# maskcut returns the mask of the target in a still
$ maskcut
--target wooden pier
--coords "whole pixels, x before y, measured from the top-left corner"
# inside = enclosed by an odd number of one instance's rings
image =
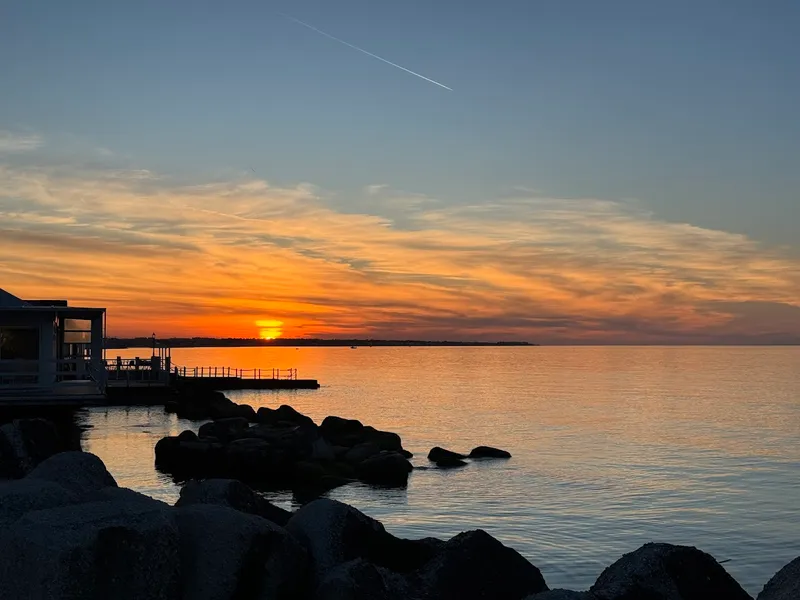
[[[230,390],[272,390],[317,389],[321,386],[316,379],[300,379],[296,369],[241,369],[229,367],[185,367],[173,366],[169,371],[151,367],[147,362],[126,361],[127,363],[108,364],[107,391],[123,388],[169,388],[185,384],[221,391]]]

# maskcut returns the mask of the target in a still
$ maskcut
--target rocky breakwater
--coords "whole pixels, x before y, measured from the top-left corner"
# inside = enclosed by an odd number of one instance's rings
[[[608,566],[588,591],[550,590],[538,567],[482,530],[467,531],[447,540],[430,538],[411,540],[394,537],[379,522],[349,506],[329,499],[318,499],[291,513],[272,505],[247,486],[235,480],[191,481],[184,486],[174,507],[128,489],[119,488],[99,458],[86,452],[63,452],[46,459],[23,478],[0,483],[0,598],[46,598],[52,600],[103,598],[149,600],[473,600],[745,600],[751,598],[714,558],[693,547],[649,543]],[[786,566],[766,585],[758,600],[787,600],[799,597],[800,558]]]
[[[172,475],[178,480],[220,477],[238,479],[263,489],[292,489],[303,492],[322,491],[354,481],[391,486],[405,486],[413,468],[409,460],[411,453],[405,450],[399,435],[363,425],[360,421],[329,416],[319,426],[309,417],[286,405],[275,409],[261,408],[257,411],[231,403],[235,408],[227,407],[229,412],[239,412],[241,416],[224,416],[202,425],[197,434],[187,429],[179,435],[163,438],[155,445],[156,468]]]

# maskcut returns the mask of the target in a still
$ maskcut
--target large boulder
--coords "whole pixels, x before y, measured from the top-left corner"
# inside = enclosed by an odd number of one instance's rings
[[[342,456],[342,460],[348,463],[348,464],[357,465],[367,459],[380,453],[381,449],[378,445],[372,442],[365,442],[356,445],[346,451]]]
[[[437,446],[431,449],[428,454],[428,459],[435,463],[460,460],[466,458],[466,455],[448,450]]]
[[[197,504],[176,509],[176,517],[180,533],[181,585],[183,597],[195,600],[213,600],[221,598],[252,598],[262,600],[289,600],[301,597],[305,595],[307,561],[305,549],[283,529],[264,519],[222,506]]]
[[[543,576],[537,568],[514,550],[505,546],[482,529],[459,534],[447,542],[416,574],[418,587],[425,598],[441,600],[486,599],[509,600],[521,600],[532,594],[548,590]]]
[[[193,477],[213,477],[225,471],[226,451],[226,446],[221,443],[206,439],[193,440],[183,439],[179,437],[164,437],[155,445],[155,462],[157,468],[172,474],[178,479],[185,479]]]
[[[31,511],[56,507],[71,504],[77,501],[76,495],[57,483],[49,481],[33,479],[21,479],[4,482],[0,482],[0,530],[13,523],[25,514]]]
[[[93,454],[86,452],[71,451],[56,454],[42,462],[28,474],[26,478],[48,481],[56,483],[79,496],[83,496],[107,487],[117,487],[117,483],[108,471],[100,458]]]
[[[243,437],[249,426],[249,420],[244,417],[230,417],[228,418],[218,419],[203,425],[199,428],[198,434],[200,438],[209,437],[214,437],[220,441],[225,442]]]
[[[0,598],[45,598],[52,600],[83,598],[105,598],[147,600],[173,599],[178,597],[180,589],[179,539],[177,526],[170,509],[141,503],[93,502],[29,512],[10,526],[0,538]]]
[[[258,409],[256,416],[257,422],[270,425],[275,425],[283,423],[286,424],[317,427],[313,419],[297,411],[293,407],[286,405],[282,405],[277,409],[271,409],[267,407],[262,407]]]
[[[393,486],[406,486],[409,475],[413,469],[412,464],[402,454],[395,452],[382,452],[379,454],[371,457],[358,464],[356,471],[358,478],[365,483]]]
[[[693,547],[681,546],[662,543],[647,543],[634,552],[626,554],[613,564],[605,569],[590,590],[599,600],[703,600],[714,598],[729,600],[751,600],[751,598],[713,557]]]
[[[0,477],[22,477],[42,461],[64,449],[60,436],[54,424],[47,420],[39,418],[18,419],[0,426]]]
[[[292,513],[272,504],[240,481],[229,479],[210,479],[202,481],[193,480],[188,482],[181,490],[179,499],[176,503],[176,507],[183,507],[200,504],[207,504],[225,506],[232,508],[241,512],[259,516],[284,527],[290,518]]]
[[[468,456],[470,458],[500,458],[502,459],[511,458],[511,454],[504,450],[488,446],[478,446],[472,450]]]
[[[324,498],[315,500],[297,510],[287,524],[286,528],[309,552],[314,580],[319,584],[330,570],[346,562],[361,558],[372,564],[397,572],[411,572],[428,562],[444,544],[440,541],[431,539],[419,540],[406,540],[397,538],[386,532],[382,524],[352,507],[334,500]]]
[[[365,441],[371,442],[377,444],[381,450],[392,451],[398,452],[402,451],[402,442],[400,436],[396,433],[378,430],[370,426],[364,426],[363,433]]]
[[[364,426],[360,421],[353,419],[347,419],[335,416],[328,416],[323,421],[320,426],[321,435],[333,445],[338,446],[350,447],[366,441],[363,432]]]
[[[356,559],[339,565],[327,572],[315,591],[314,600],[408,600],[415,597],[408,582],[403,576],[381,567],[377,566],[362,559]]]
[[[800,598],[800,556],[785,566],[774,575],[764,587],[757,600],[796,600]]]

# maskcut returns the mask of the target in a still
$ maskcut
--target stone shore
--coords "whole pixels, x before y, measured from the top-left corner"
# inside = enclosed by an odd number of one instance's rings
[[[292,513],[274,505],[239,480],[215,478],[187,480],[174,507],[118,485],[97,455],[78,451],[65,451],[28,437],[51,434],[46,424],[16,421],[0,430],[0,459],[13,466],[14,477],[0,482],[0,598],[84,599],[315,600],[740,600],[752,599],[712,556],[692,547],[650,542],[613,562],[588,590],[550,590],[538,567],[481,529],[464,532],[448,540],[430,538],[412,540],[395,537],[379,522],[345,504],[324,497],[313,500]],[[800,596],[800,557],[779,571],[764,587],[757,600],[797,600]],[[438,447],[432,456],[442,461],[463,460]],[[474,456],[505,457],[501,450],[482,448]]]

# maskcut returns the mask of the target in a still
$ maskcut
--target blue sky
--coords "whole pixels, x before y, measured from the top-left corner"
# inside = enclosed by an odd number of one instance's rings
[[[65,164],[71,161],[153,171],[185,183],[240,177],[247,172],[285,189],[305,182],[317,187],[326,205],[340,212],[403,216],[392,199],[364,193],[365,186],[380,185],[429,198],[446,207],[477,205],[524,188],[552,198],[636,202],[637,209],[662,221],[737,234],[797,256],[800,227],[800,3],[784,0],[767,1],[500,0],[496,2],[346,0],[250,1],[5,1],[0,2],[0,132],[46,139],[37,152],[5,158],[10,165]],[[447,91],[317,34],[279,15],[281,11],[452,88]]]

